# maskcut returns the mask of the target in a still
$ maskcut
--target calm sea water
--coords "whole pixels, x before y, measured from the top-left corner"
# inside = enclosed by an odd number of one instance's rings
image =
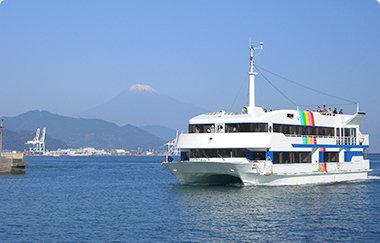
[[[380,239],[380,155],[371,155],[372,171],[370,180],[350,183],[341,183],[326,185],[267,187],[242,187],[226,186],[214,187],[180,186],[175,179],[160,163],[161,157],[120,157],[58,158],[36,157],[28,158],[29,166],[25,175],[0,176],[0,242],[31,241],[110,241],[143,242],[205,242],[209,241],[246,242],[260,241],[325,242],[329,241],[346,242],[373,242]]]

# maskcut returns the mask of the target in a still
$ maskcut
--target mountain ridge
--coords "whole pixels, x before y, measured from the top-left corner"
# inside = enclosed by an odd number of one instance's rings
[[[69,146],[74,148],[79,147],[92,147],[102,149],[113,149],[117,148],[130,149],[158,149],[164,145],[164,140],[139,128],[129,124],[123,126],[119,126],[114,123],[101,120],[102,119],[75,118],[51,113],[47,111],[35,110],[26,112],[14,117],[4,117],[6,126],[9,130],[18,131],[27,130],[32,131],[39,127],[47,127],[47,134],[53,138],[60,140]]]

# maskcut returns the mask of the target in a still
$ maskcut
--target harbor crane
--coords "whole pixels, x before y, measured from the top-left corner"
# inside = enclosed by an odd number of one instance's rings
[[[40,128],[37,128],[35,136],[33,139],[33,140],[28,141],[24,144],[29,145],[29,152],[33,154],[45,154],[45,142],[46,132],[46,128],[43,128],[42,130],[42,134],[40,132]],[[40,133],[41,134],[41,138],[40,135]]]

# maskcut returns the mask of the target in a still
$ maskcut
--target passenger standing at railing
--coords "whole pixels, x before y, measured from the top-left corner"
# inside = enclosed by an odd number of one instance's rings
[[[328,112],[328,110],[326,106],[327,105],[323,105],[323,112],[326,113]]]
[[[320,106],[317,107],[317,112],[321,112],[322,111]]]
[[[340,109],[339,114],[343,114],[343,109]]]
[[[337,108],[335,106],[333,113],[333,114],[337,114],[338,112],[337,113]]]

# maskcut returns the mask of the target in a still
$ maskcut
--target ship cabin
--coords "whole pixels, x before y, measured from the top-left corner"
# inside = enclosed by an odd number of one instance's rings
[[[223,111],[199,115],[189,120],[188,133],[183,133],[178,137],[177,146],[181,151],[181,161],[217,161],[224,160],[229,162],[238,161],[245,157],[248,161],[263,160],[270,160],[274,164],[307,163],[340,163],[366,159],[368,155],[369,140],[368,135],[362,134],[359,128],[359,124],[366,113],[358,112],[353,115],[343,114],[327,114],[315,111],[301,110],[279,110],[267,112],[260,108],[253,113],[231,113]]]

